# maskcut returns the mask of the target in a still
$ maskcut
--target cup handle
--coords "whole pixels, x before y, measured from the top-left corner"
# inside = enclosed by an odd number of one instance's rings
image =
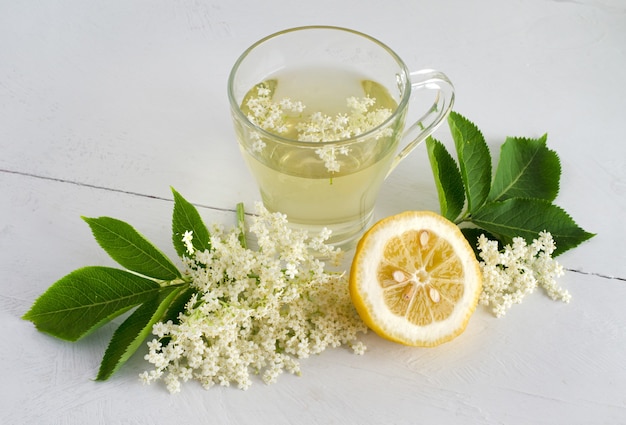
[[[402,141],[409,140],[409,142],[395,157],[386,176],[387,177],[396,167],[412,150],[429,136],[440,126],[451,110],[454,102],[454,88],[451,82],[446,75],[439,71],[427,69],[410,73],[412,95],[416,90],[420,89],[435,90],[436,94],[434,102],[427,112],[409,127],[405,131],[402,137]]]

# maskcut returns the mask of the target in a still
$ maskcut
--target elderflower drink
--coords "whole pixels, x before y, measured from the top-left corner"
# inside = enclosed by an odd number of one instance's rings
[[[245,96],[240,107],[250,120],[272,135],[268,137],[259,133],[239,134],[243,156],[259,185],[264,204],[269,210],[285,213],[291,224],[315,232],[324,226],[332,231],[331,242],[341,245],[349,242],[371,223],[372,214],[377,195],[395,152],[401,120],[358,141],[358,136],[370,131],[386,121],[397,107],[397,103],[384,86],[352,71],[311,67],[307,69],[279,73],[251,88]],[[295,147],[281,143],[278,137],[301,142]]]
[[[439,126],[451,109],[454,89],[446,76],[432,69],[410,73],[400,58],[388,47],[367,35],[343,28],[322,26],[291,28],[269,36],[251,46],[239,57],[229,76],[228,93],[235,130],[242,154],[258,185],[265,206],[269,211],[285,213],[292,227],[307,229],[312,235],[331,233],[329,243],[344,249],[351,248],[371,222],[377,196],[385,178],[400,160]],[[417,89],[431,93],[434,98],[419,118],[405,130],[404,125],[409,103],[413,103]]]

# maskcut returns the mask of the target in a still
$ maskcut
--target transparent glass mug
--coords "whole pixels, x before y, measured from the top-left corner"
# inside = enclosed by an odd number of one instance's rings
[[[228,93],[235,130],[242,154],[259,187],[264,206],[269,210],[285,213],[292,227],[305,229],[315,235],[325,228],[332,231],[329,243],[348,250],[372,223],[375,202],[383,181],[401,160],[440,125],[451,110],[454,99],[454,88],[448,78],[441,72],[430,70],[411,72],[394,51],[370,36],[348,29],[325,26],[311,26],[285,30],[262,39],[246,50],[235,63],[228,80]],[[346,112],[346,101],[351,97],[357,99],[357,109],[369,101],[364,99],[384,100],[380,112],[371,129],[364,125],[351,133],[332,130],[343,123],[351,128],[368,121],[366,112],[354,110]],[[423,115],[405,129],[405,119],[409,104],[416,104],[425,98],[416,93],[427,93]],[[293,106],[298,101],[302,101],[304,109]],[[297,127],[301,132],[298,137],[294,132]],[[398,153],[400,143],[405,145]]]

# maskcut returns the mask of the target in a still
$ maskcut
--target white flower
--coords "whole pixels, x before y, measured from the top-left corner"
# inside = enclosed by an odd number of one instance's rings
[[[556,278],[565,274],[562,266],[550,256],[556,248],[552,235],[548,232],[541,232],[538,237],[528,246],[523,238],[514,238],[512,244],[505,246],[503,250],[499,252],[497,242],[488,240],[484,235],[480,235],[477,246],[481,260],[480,265],[483,277],[483,288],[479,301],[482,305],[491,306],[494,314],[498,317],[503,316],[513,304],[519,304],[527,294],[532,293],[538,286],[543,288],[552,299],[570,302],[571,296],[568,292],[557,285]]]
[[[340,164],[337,158],[337,154],[338,150],[334,146],[326,145],[321,148],[315,150],[315,152],[324,162],[326,169],[330,172],[340,172]],[[339,151],[339,153],[345,152],[346,155],[350,150],[346,149],[342,151]]]
[[[305,108],[304,103],[286,98],[276,101],[272,100],[273,92],[263,83],[257,87],[257,95],[248,99],[246,105],[250,111],[248,117],[251,122],[268,131],[281,135],[288,134],[294,124],[288,124],[288,119],[298,117],[298,123],[294,126],[297,133],[297,140],[314,143],[326,142],[342,140],[357,136],[380,125],[391,116],[392,112],[389,108],[380,108],[372,109],[376,104],[376,99],[368,96],[362,98],[350,97],[346,99],[348,113],[340,113],[332,117],[319,111],[313,112],[307,117],[300,117]],[[337,159],[337,155],[349,155],[349,149],[345,146],[338,149],[331,146],[325,146],[315,151],[324,162],[325,166],[330,173],[340,172],[341,164]],[[260,152],[265,146],[259,135],[253,132],[250,135],[253,151]],[[393,132],[389,127],[377,132],[373,137],[377,140],[384,137],[390,137]]]
[[[266,86],[262,84],[257,87],[257,96],[252,97],[247,100],[246,105],[250,112],[247,115],[248,119],[253,123],[268,131],[272,131],[278,134],[284,133],[288,128],[285,123],[285,112],[280,103],[274,103],[272,100],[272,91]],[[300,104],[293,104],[286,98],[282,105],[288,106],[290,110],[299,108]]]
[[[182,241],[185,245],[187,252],[189,255],[193,255],[195,251],[195,249],[192,243],[193,237],[193,232],[191,231],[185,231],[184,235],[183,236]]]
[[[256,132],[251,132],[249,136],[252,142],[252,151],[255,152],[261,152],[265,148],[266,144],[261,138],[259,134]]]
[[[259,88],[258,86],[257,92],[259,97],[266,97],[270,95],[271,93],[271,92],[268,88],[264,86],[260,86]]]
[[[181,383],[193,379],[198,381],[207,389],[216,384],[227,386],[232,383],[245,390],[252,384],[250,374],[259,374],[266,383],[274,383],[283,371],[300,374],[299,360],[321,352],[326,348],[347,345],[360,355],[365,351],[365,346],[357,340],[357,334],[367,331],[350,302],[346,273],[333,273],[325,271],[325,265],[315,255],[337,259],[343,252],[323,243],[331,235],[329,230],[311,239],[306,232],[289,229],[286,216],[277,213],[271,214],[258,203],[256,217],[252,219],[250,230],[259,247],[258,252],[243,248],[238,241],[239,228],[225,233],[219,226],[211,229],[211,251],[195,252],[192,258],[184,259],[191,285],[199,291],[188,303],[178,322],[157,323],[153,327],[154,339],[148,343],[149,351],[145,358],[154,366],[154,370],[139,375],[143,382],[149,383],[162,379],[171,393],[181,391]]]

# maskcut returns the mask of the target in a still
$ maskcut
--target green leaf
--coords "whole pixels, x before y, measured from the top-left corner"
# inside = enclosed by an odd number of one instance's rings
[[[154,295],[160,290],[160,286],[155,282],[129,272],[112,268],[102,267],[85,267],[72,272],[55,283],[37,299],[31,308],[22,318],[32,321],[39,330],[65,340],[76,341],[110,320]]]
[[[552,256],[556,256],[576,246],[595,235],[582,230],[563,209],[544,200],[511,198],[505,201],[494,202],[485,204],[481,209],[473,214],[471,220],[474,224],[498,236],[506,244],[511,243],[514,237],[523,237],[528,243],[537,238],[540,231],[547,231],[551,233],[555,241],[557,249]]]
[[[102,381],[107,379],[125,363],[136,351],[145,339],[150,335],[153,325],[160,320],[163,315],[177,295],[186,290],[186,286],[173,286],[163,288],[148,299],[129,316],[118,328],[115,332],[109,344],[102,360],[96,380]]]
[[[499,160],[488,201],[501,201],[511,198],[534,198],[552,201],[556,198],[559,188],[559,182],[561,171],[560,161],[556,153],[546,147],[547,134],[538,139],[516,138],[508,138],[502,146]]]
[[[454,140],[459,162],[462,179],[465,187],[467,202],[467,209],[471,213],[480,208],[487,198],[490,189],[492,165],[489,149],[480,130],[466,118],[455,112],[451,112],[448,118],[449,126]]]
[[[178,293],[175,299],[173,299],[169,306],[167,310],[163,315],[161,321],[166,322],[171,319],[173,323],[178,324],[179,322],[179,314],[185,311],[186,305],[194,294],[198,292],[198,290],[189,286],[187,289]]]
[[[443,144],[432,137],[427,137],[426,144],[429,158],[438,194],[441,215],[452,221],[456,219],[462,211],[465,201],[464,188],[462,178],[456,163]]]
[[[139,274],[161,280],[170,281],[182,277],[177,268],[163,253],[140,234],[130,225],[122,221],[109,217],[91,218],[83,217],[90,227],[98,243],[114,260],[124,267]]]
[[[200,216],[196,208],[186,200],[176,191],[172,188],[175,201],[172,222],[172,239],[174,247],[178,255],[182,257],[187,254],[186,246],[182,241],[183,236],[186,231],[193,231],[193,236],[192,243],[195,249],[201,251],[210,249],[210,234]]]

